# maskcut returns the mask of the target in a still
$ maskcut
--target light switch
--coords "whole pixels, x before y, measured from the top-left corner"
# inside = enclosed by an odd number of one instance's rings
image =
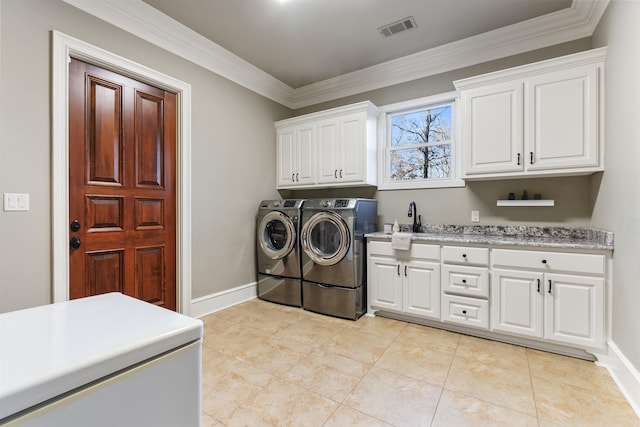
[[[4,193],[4,211],[29,211],[29,194],[19,193]]]
[[[479,211],[474,210],[472,211],[471,212],[471,221],[474,222],[479,222]]]

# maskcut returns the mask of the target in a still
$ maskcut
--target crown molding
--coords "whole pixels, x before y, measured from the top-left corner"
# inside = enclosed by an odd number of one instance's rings
[[[294,89],[216,44],[140,0],[63,0],[64,2],[172,53],[204,68],[267,98],[291,108]]]
[[[558,44],[591,36],[604,12],[610,0],[574,0],[570,8],[433,48],[407,56],[296,89],[294,102],[295,108],[298,108],[418,79]]]
[[[457,91],[466,90],[482,87],[489,85],[498,84],[513,80],[519,80],[545,73],[553,72],[566,69],[593,64],[597,64],[601,66],[604,62],[606,57],[607,47],[598,48],[566,55],[559,58],[553,58],[533,63],[488,73],[454,81],[452,82]]]
[[[319,82],[294,89],[157,10],[140,0],[63,0],[63,1],[200,66],[289,108],[296,109],[364,92],[378,89],[534,50],[591,36],[608,5],[610,0],[573,0],[571,7],[549,14],[376,65]]]

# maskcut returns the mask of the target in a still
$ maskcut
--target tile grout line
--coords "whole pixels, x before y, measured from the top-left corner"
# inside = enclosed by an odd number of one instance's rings
[[[539,427],[541,422],[538,407],[538,402],[536,398],[536,394],[533,382],[533,373],[531,370],[531,361],[529,357],[529,353],[525,348],[525,355],[527,362],[527,366],[529,374],[529,379],[531,386],[532,394],[534,402],[534,406],[536,413],[536,420],[537,420]]]

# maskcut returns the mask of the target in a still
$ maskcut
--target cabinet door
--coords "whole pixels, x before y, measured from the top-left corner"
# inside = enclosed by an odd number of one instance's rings
[[[318,183],[330,183],[338,181],[339,144],[338,139],[339,139],[338,122],[337,118],[322,121],[317,124],[318,164]]]
[[[367,283],[368,291],[370,294],[370,305],[379,309],[386,309],[399,312],[402,312],[402,283],[400,273],[400,262],[392,258],[372,256],[369,256],[368,263],[369,261],[368,270],[369,274]]]
[[[316,183],[315,174],[315,143],[314,139],[315,135],[315,128],[313,124],[296,127],[296,150],[297,148],[296,159],[297,166],[296,175],[296,185],[311,184]]]
[[[438,263],[416,260],[412,260],[403,264],[401,270],[403,277],[403,306],[404,312],[434,319],[440,319],[440,264]]]
[[[463,91],[461,95],[463,114],[463,155],[464,173],[468,175],[502,172],[516,172],[523,171],[523,160],[522,156],[523,140],[523,87],[521,82],[509,82]]]
[[[494,269],[492,273],[491,286],[491,330],[539,338],[543,338],[543,310],[542,283],[543,277],[542,273]]]
[[[278,167],[277,186],[290,186],[295,184],[295,175],[297,166],[297,162],[296,158],[297,154],[295,139],[295,127],[285,128],[277,130],[277,161]]]
[[[598,135],[599,131],[598,90],[598,68],[591,65],[547,73],[527,79],[525,83],[526,90],[525,99],[525,145],[527,149],[525,154],[527,170],[540,170],[585,167],[595,167],[599,165]]]
[[[600,278],[547,273],[545,277],[545,338],[565,343],[594,348],[603,348],[604,344],[604,279]]]
[[[344,182],[363,182],[365,178],[365,113],[360,114],[353,114],[342,117],[339,124],[340,134],[338,174],[339,181]]]

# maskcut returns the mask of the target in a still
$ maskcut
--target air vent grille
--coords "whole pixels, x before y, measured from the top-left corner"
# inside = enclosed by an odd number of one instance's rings
[[[409,16],[411,17],[404,18],[400,20],[384,26],[378,28],[378,30],[382,35],[386,37],[415,28],[417,26],[413,17]]]

